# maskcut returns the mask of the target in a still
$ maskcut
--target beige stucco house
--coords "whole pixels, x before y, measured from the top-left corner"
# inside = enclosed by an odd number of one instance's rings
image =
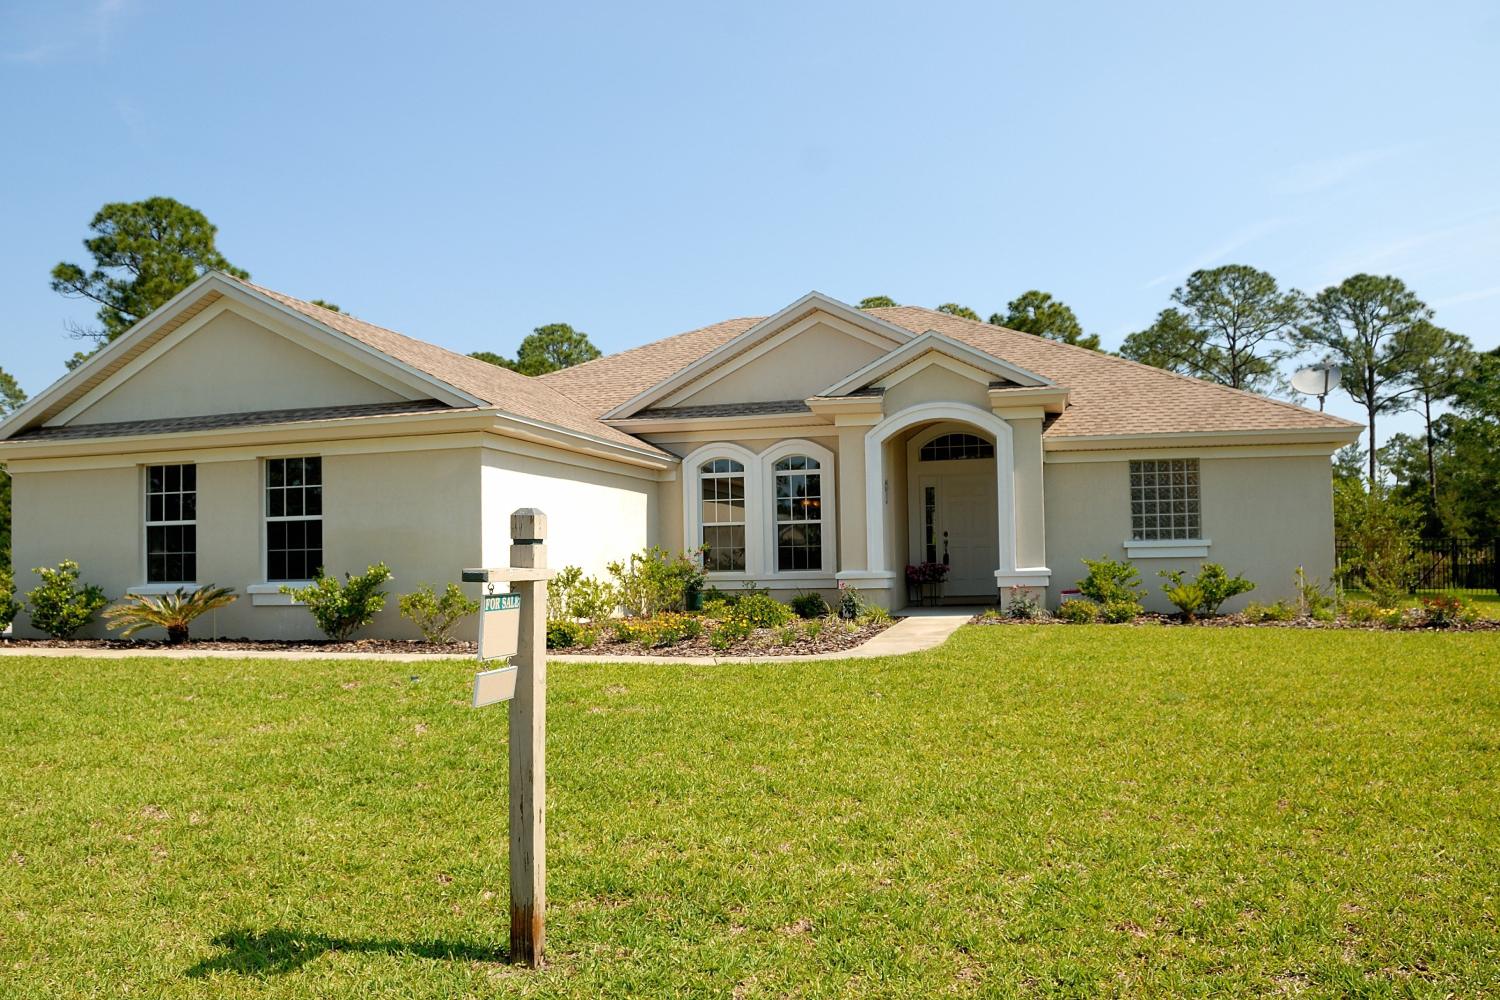
[[[1333,564],[1329,455],[1358,437],[1359,427],[1342,419],[1006,329],[914,307],[861,310],[813,292],[768,317],[729,320],[535,379],[525,377],[235,278],[210,273],[0,424],[0,457],[14,477],[14,559],[20,588],[31,586],[29,568],[72,558],[113,596],[213,582],[245,595],[210,625],[222,636],[313,637],[312,619],[278,590],[283,583],[386,561],[400,590],[457,579],[462,566],[503,564],[509,511],[531,505],[550,515],[550,561],[602,572],[605,563],[652,544],[704,552],[709,579],[724,589],[755,583],[779,594],[852,586],[893,609],[907,604],[906,564],[948,562],[947,599],[990,603],[1017,587],[1043,589],[1054,605],[1082,574],[1082,557],[1130,557],[1154,591],[1156,570],[1216,561],[1259,582],[1258,599],[1287,595],[1296,566],[1327,580]],[[393,602],[370,632],[406,636]]]

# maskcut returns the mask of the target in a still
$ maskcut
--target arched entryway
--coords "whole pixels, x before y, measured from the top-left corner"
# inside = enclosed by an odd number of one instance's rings
[[[956,601],[993,599],[996,591],[995,571],[998,565],[998,521],[994,441],[975,428],[963,424],[943,423],[923,426],[906,439],[907,499],[907,563],[934,562],[949,567],[943,592],[946,599]]]

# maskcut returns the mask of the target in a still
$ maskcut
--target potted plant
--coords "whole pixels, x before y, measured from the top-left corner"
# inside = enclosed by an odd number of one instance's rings
[[[684,574],[683,583],[683,609],[688,612],[701,612],[703,608],[703,587],[706,581],[706,577],[702,567],[706,546],[699,546],[686,561],[689,567]]]
[[[905,571],[908,588],[908,597],[911,602],[926,605],[936,604],[940,597],[942,584],[951,569],[947,563],[928,561],[907,565]]]

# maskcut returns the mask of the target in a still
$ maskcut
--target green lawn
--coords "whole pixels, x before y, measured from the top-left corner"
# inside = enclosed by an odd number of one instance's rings
[[[940,651],[892,660],[717,667],[555,665],[551,678],[549,970],[531,974],[505,965],[504,710],[466,707],[472,664],[3,659],[0,704],[0,997],[895,996],[1480,996],[1500,990],[1500,635],[1081,626],[965,628]]]

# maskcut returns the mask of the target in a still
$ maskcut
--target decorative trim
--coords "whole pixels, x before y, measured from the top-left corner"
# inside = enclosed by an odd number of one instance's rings
[[[193,581],[186,583],[147,583],[128,587],[125,592],[128,595],[156,596],[175,594],[178,589],[190,594],[202,585]]]
[[[987,374],[1038,386],[1055,386],[1051,380],[932,330],[928,330],[827,388],[818,395],[834,397],[846,395],[866,385],[877,381],[919,359],[924,353],[935,353],[971,366]]]
[[[1127,540],[1122,543],[1128,558],[1202,558],[1208,556],[1211,543],[1211,539],[1185,539],[1181,540]]]
[[[280,592],[280,587],[287,586],[298,588],[312,585],[313,581],[285,581],[281,582],[266,582],[250,584],[245,587],[245,591],[250,597],[253,606],[284,606],[302,607],[306,605],[289,595]],[[264,546],[262,546],[262,558],[264,561]]]
[[[791,439],[772,446],[759,455],[763,507],[767,520],[764,526],[763,565],[767,577],[788,580],[805,580],[829,576],[839,565],[837,555],[837,472],[835,454],[827,448],[805,439]],[[775,514],[775,474],[772,466],[780,459],[792,455],[805,455],[819,461],[822,539],[822,566],[819,570],[781,571],[776,568],[777,544]]]
[[[715,458],[731,458],[744,466],[745,487],[746,569],[737,573],[705,573],[709,581],[757,579],[762,573],[763,545],[758,543],[754,535],[764,516],[759,455],[742,446],[727,442],[712,442],[696,449],[682,459],[683,535],[683,551],[694,552],[701,543],[702,534],[699,467],[707,460]]]

